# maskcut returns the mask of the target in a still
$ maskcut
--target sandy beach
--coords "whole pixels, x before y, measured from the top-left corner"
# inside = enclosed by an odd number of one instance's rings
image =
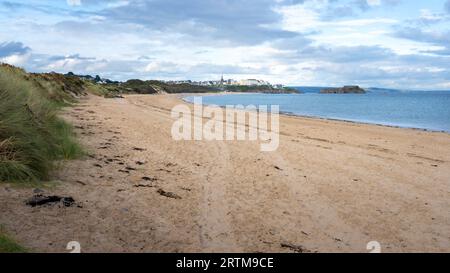
[[[172,119],[170,113],[173,106],[184,102],[176,95],[131,95],[121,99],[107,99],[91,95],[81,99],[78,105],[67,109],[62,115],[75,126],[77,133],[88,154],[84,159],[61,163],[51,182],[31,187],[24,187],[11,184],[0,184],[0,224],[23,245],[37,252],[67,252],[66,245],[69,241],[79,241],[83,252],[366,252],[366,244],[371,241],[379,241],[382,252],[450,252],[450,134],[290,116],[280,116],[280,145],[276,152],[261,152],[259,143],[254,141],[174,141],[171,136]],[[31,207],[25,205],[25,201],[40,190],[49,195],[72,196],[79,206],[65,207],[56,205]]]

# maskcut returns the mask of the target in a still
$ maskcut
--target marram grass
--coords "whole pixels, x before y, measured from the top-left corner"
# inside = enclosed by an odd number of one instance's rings
[[[0,226],[0,253],[23,253],[27,252],[27,249],[20,245],[16,242],[9,236],[5,233],[4,229]]]
[[[55,82],[47,81],[43,77],[25,73],[23,70],[5,65],[0,65],[0,181],[12,182],[17,181],[24,181],[47,180],[55,160],[72,159],[82,155],[82,149],[76,141],[71,126],[61,119],[57,117],[57,113],[61,106],[74,102],[73,97],[62,87]]]

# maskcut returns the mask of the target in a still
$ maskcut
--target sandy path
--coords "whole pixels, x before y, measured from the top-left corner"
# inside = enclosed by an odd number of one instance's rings
[[[366,252],[366,244],[373,240],[380,241],[383,251],[390,252],[450,252],[450,135],[441,133],[283,116],[280,120],[280,147],[276,152],[266,153],[260,151],[259,143],[246,141],[172,141],[170,130],[173,121],[170,117],[170,108],[181,102],[175,95],[129,96],[125,99],[84,98],[77,107],[67,110],[66,117],[77,127],[77,131],[90,154],[86,159],[65,163],[55,175],[54,187],[42,188],[46,194],[71,195],[83,208],[51,206],[31,208],[24,205],[24,200],[32,196],[34,188],[21,188],[6,184],[0,185],[0,223],[25,245],[37,251],[64,252],[67,242],[75,240],[81,243],[82,251],[97,252],[101,251],[116,252],[235,251],[290,252],[294,249],[282,247],[283,243],[299,246],[305,251]],[[160,194],[161,190],[175,194],[182,199],[169,198]]]

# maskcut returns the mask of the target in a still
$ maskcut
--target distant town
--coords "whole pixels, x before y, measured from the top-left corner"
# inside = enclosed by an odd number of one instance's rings
[[[275,89],[283,89],[285,85],[279,84],[272,84],[268,81],[257,79],[246,79],[240,80],[228,79],[224,79],[223,74],[220,80],[195,81],[189,80],[159,80],[162,82],[173,85],[182,84],[187,84],[197,86],[219,87],[230,86],[234,86],[261,87],[266,86]],[[75,76],[101,84],[110,84],[112,83],[117,84],[121,83],[118,81],[113,81],[108,79],[102,78],[98,75],[94,77],[90,75],[77,75],[72,72],[70,72],[65,75],[71,76]]]
[[[269,86],[276,89],[282,89],[284,86],[281,84],[275,84],[273,85],[269,82],[264,80],[254,79],[248,79],[238,80],[230,79],[226,79],[222,76],[221,80],[201,81],[182,80],[174,81],[164,81],[168,84],[188,84],[202,86]]]
[[[102,90],[98,94],[118,96],[123,93],[153,94],[174,93],[186,93],[231,92],[247,92],[270,93],[298,93],[302,92],[294,88],[284,86],[281,84],[272,84],[268,81],[257,79],[242,79],[244,80],[224,79],[223,74],[219,80],[198,81],[188,80],[149,80],[131,79],[124,81],[114,81],[97,75],[93,76],[89,75],[78,75],[72,72],[68,72],[65,76],[69,79],[76,78],[89,83],[96,84],[96,88]],[[58,76],[57,72],[51,72],[49,75]]]

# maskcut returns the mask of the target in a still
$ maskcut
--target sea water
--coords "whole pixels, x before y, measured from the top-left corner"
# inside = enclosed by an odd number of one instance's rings
[[[360,122],[403,127],[425,129],[435,131],[443,131],[450,132],[450,91],[395,91],[384,89],[371,89],[367,94],[319,94],[320,87],[298,88],[306,93],[300,94],[227,94],[203,96],[203,104],[212,104],[220,106],[233,105],[279,105],[280,112],[294,115]],[[186,97],[186,101],[192,101],[194,97]]]

